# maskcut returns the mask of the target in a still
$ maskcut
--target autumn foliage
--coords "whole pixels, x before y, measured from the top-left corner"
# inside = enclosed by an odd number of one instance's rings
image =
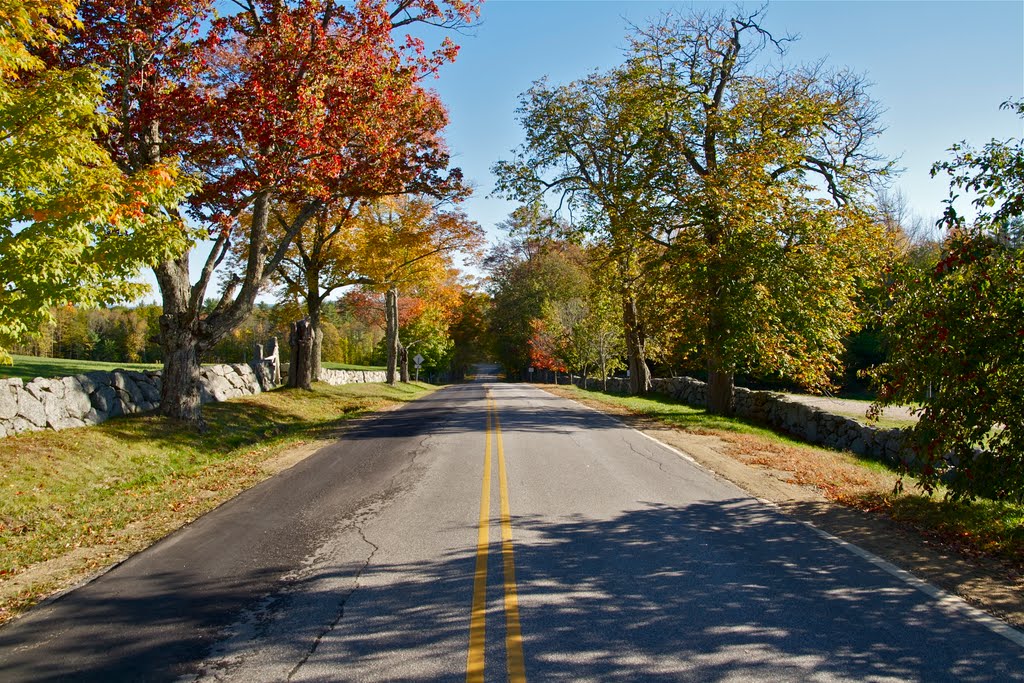
[[[930,489],[941,483],[959,497],[978,495],[995,498],[1024,497],[1024,432],[1024,298],[1024,254],[988,236],[961,232],[950,236],[939,264],[929,273],[909,279],[893,292],[894,306],[886,315],[887,342],[890,346],[890,360],[875,372],[879,379],[879,403],[912,402],[920,404],[920,421],[911,433],[912,446],[905,464]]]
[[[123,171],[134,179],[167,162],[179,163],[195,185],[184,203],[170,201],[163,209],[164,222],[184,235],[185,247],[194,241],[186,226],[195,225],[214,245],[199,273],[191,273],[188,249],[160,256],[154,267],[162,298],[161,337],[165,362],[161,411],[170,416],[201,424],[197,385],[200,356],[244,321],[296,237],[313,217],[336,202],[414,192],[444,195],[462,183],[460,171],[448,168],[448,154],[441,133],[448,117],[437,97],[420,83],[457,55],[457,48],[447,37],[431,50],[422,39],[400,35],[403,28],[417,23],[452,28],[469,23],[477,14],[477,2],[412,0],[343,3],[330,0],[240,0],[225,14],[209,0],[159,0],[140,4],[129,0],[84,0],[70,41],[48,51],[49,63],[70,69],[101,63],[107,70],[102,85],[102,107],[112,115],[111,125],[99,139]],[[217,305],[205,310],[203,305],[216,273],[233,250],[244,255],[225,276]],[[287,219],[276,207],[288,205]]]
[[[191,185],[172,160],[154,164],[140,174],[127,174],[95,139],[117,126],[111,111],[101,111],[103,76],[93,64],[67,65],[49,63],[45,57],[60,49],[77,30],[74,3],[55,0],[0,2],[0,250],[0,361],[7,355],[3,350],[51,318],[52,306],[108,304],[138,296],[144,288],[130,281],[143,268],[184,248],[188,232],[170,226],[161,214],[164,206],[180,201]]]
[[[632,393],[648,388],[648,340],[656,320],[643,312],[644,289],[656,289],[658,274],[667,262],[676,299],[689,314],[690,344],[704,361],[709,381],[708,408],[714,413],[730,414],[735,373],[778,374],[814,390],[826,389],[839,368],[843,337],[858,326],[858,285],[876,273],[887,244],[871,217],[872,183],[885,176],[893,165],[870,147],[880,131],[878,108],[868,94],[864,79],[846,70],[828,70],[820,65],[760,67],[766,48],[785,48],[761,24],[763,9],[748,14],[719,12],[669,13],[632,31],[624,65],[556,87],[543,78],[521,96],[518,114],[526,136],[513,159],[495,164],[499,191],[530,204],[551,195],[579,215],[577,230],[608,248],[618,282]]]
[[[919,421],[907,434],[908,455],[904,464],[928,492],[944,485],[952,498],[986,497],[1024,501],[1024,218],[1024,146],[1020,140],[992,141],[979,151],[962,142],[952,146],[953,159],[935,164],[932,175],[947,174],[952,182],[943,224],[949,231],[938,263],[929,271],[897,275],[890,293],[890,304],[881,321],[888,352],[887,361],[872,371],[878,390],[877,409],[890,403],[919,405]],[[974,193],[975,219],[967,222],[957,201],[964,188]],[[1024,118],[1024,102],[1003,105]]]

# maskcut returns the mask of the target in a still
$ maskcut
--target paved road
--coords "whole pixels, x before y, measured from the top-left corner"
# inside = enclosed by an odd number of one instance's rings
[[[0,631],[0,680],[436,681],[527,679],[537,681],[1024,680],[1024,647],[969,615],[956,600],[939,600],[752,498],[686,459],[607,417],[534,388],[484,382],[450,388],[366,423],[339,442],[246,493],[105,575]]]

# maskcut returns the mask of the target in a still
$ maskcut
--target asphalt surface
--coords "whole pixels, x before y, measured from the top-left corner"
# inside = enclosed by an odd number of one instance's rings
[[[238,497],[94,581],[0,629],[0,680],[307,681],[421,681],[482,679],[506,680],[521,649],[525,678],[537,681],[1024,680],[1024,641],[1019,631],[1003,636],[953,598],[933,596],[760,502],[678,454],[601,414],[528,386],[495,383],[486,381],[449,388],[362,424],[335,444]],[[481,510],[485,460],[491,465],[487,505]]]

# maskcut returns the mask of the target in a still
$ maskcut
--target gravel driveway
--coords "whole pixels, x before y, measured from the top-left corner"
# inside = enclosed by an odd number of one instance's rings
[[[831,413],[850,416],[865,420],[866,409],[870,406],[870,402],[833,397],[786,393],[785,396],[790,400],[812,406]],[[916,421],[917,417],[912,412],[911,406],[888,406],[883,410],[882,417],[897,420],[907,420]]]

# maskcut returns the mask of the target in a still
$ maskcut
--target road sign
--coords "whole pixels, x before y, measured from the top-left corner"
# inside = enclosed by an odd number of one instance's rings
[[[424,358],[418,353],[413,359],[416,366],[419,367],[423,364]]]

